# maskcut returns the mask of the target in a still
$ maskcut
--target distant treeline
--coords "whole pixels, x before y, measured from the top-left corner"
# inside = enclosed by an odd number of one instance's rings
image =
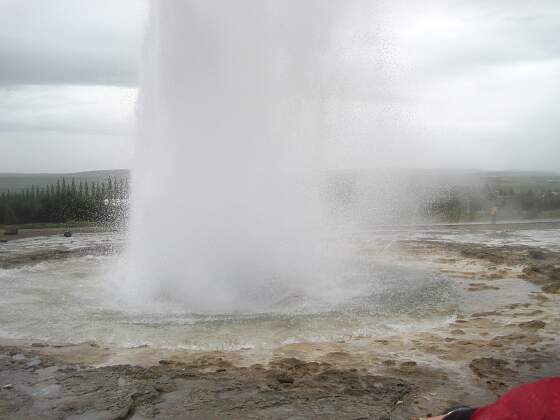
[[[122,222],[126,216],[129,193],[129,187],[127,178],[119,179],[108,177],[105,182],[76,182],[74,178],[67,180],[66,178],[58,179],[56,183],[40,187],[33,185],[28,188],[12,192],[5,192],[0,194],[0,225],[22,224],[29,223],[52,223],[85,222],[109,223]]]
[[[560,218],[560,182],[550,185],[543,182],[531,186],[512,183],[509,187],[486,184],[422,189],[414,185],[394,194],[392,188],[387,188],[390,194],[386,194],[377,186],[366,183],[358,190],[352,180],[341,178],[330,186],[335,198],[328,202],[335,207],[354,206],[361,210],[351,213],[353,217],[379,220],[382,215],[374,212],[390,213],[390,222],[399,223],[410,222],[414,214],[424,219],[449,222],[470,221],[486,221],[490,219],[490,209],[496,206],[498,219],[537,218]],[[14,225],[32,223],[52,223],[89,222],[113,224],[125,222],[128,210],[129,187],[127,178],[109,177],[103,182],[60,178],[55,183],[0,193],[0,225]],[[360,194],[372,194],[373,199],[360,202]]]
[[[517,190],[512,187],[505,187],[495,188],[488,185],[482,188],[470,187],[455,187],[441,192],[428,208],[429,216],[450,222],[483,220],[489,216],[490,208],[497,207],[499,218],[524,218],[528,219],[541,218],[560,218],[560,192],[552,189],[541,188]]]

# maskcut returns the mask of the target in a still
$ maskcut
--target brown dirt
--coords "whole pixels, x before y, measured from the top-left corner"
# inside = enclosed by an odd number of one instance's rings
[[[287,418],[364,418],[389,419],[401,400],[412,391],[412,385],[404,380],[392,377],[375,375],[353,369],[340,369],[325,363],[306,362],[292,358],[276,360],[267,366],[235,367],[228,363],[207,361],[206,368],[211,367],[213,371],[201,370],[200,366],[171,361],[162,361],[159,365],[146,368],[128,365],[96,367],[61,363],[53,359],[22,348],[0,347],[0,367],[2,374],[0,396],[0,414],[3,419],[98,419],[161,418],[169,419],[250,418],[282,419]]]

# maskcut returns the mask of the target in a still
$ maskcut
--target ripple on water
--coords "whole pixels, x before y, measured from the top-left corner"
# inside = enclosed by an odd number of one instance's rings
[[[443,322],[455,308],[450,304],[446,314],[434,316],[434,309],[456,298],[458,291],[451,281],[445,277],[417,267],[363,264],[350,273],[345,281],[319,286],[314,289],[284,290],[280,287],[267,292],[267,307],[252,313],[202,314],[192,313],[178,303],[163,301],[145,305],[129,305],[124,303],[115,292],[112,274],[119,257],[96,257],[86,256],[0,271],[0,286],[9,292],[0,295],[0,317],[3,321],[0,335],[4,337],[75,343],[91,340],[118,346],[133,346],[144,345],[204,349],[271,347],[290,342],[325,341],[359,335],[366,336],[394,329],[401,324],[410,324],[413,320],[430,319],[436,322]],[[256,293],[259,300],[264,295]]]

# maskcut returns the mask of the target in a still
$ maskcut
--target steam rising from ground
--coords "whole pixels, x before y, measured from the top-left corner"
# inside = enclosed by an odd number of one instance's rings
[[[137,147],[127,289],[135,299],[171,298],[184,302],[190,310],[216,312],[253,309],[263,303],[275,288],[304,287],[321,275],[319,186],[320,158],[318,140],[322,134],[322,84],[325,50],[329,40],[330,8],[321,0],[304,1],[244,0],[233,2],[207,0],[175,1],[153,2],[139,106],[139,129]]]

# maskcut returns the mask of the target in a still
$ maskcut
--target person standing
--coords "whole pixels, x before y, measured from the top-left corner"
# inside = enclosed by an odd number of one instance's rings
[[[491,214],[491,216],[492,224],[496,224],[497,218],[497,207],[493,206],[495,207],[492,207],[490,212]]]

